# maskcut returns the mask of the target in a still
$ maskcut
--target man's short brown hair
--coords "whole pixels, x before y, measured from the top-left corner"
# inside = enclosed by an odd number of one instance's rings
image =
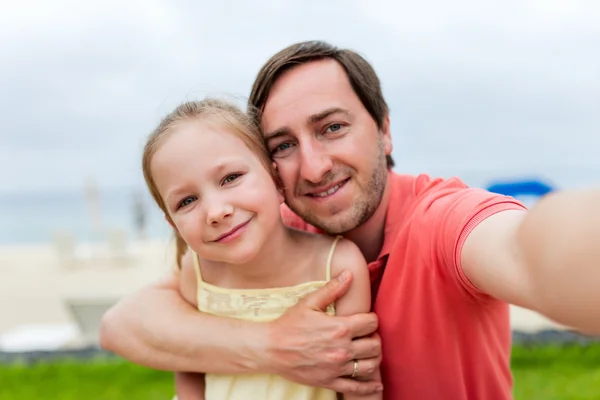
[[[373,68],[364,58],[354,51],[346,49],[341,49],[322,41],[308,41],[294,44],[282,50],[270,58],[260,70],[253,85],[248,104],[250,110],[256,112],[256,117],[260,119],[260,114],[263,110],[272,87],[281,74],[290,68],[314,61],[325,59],[332,59],[338,62],[345,70],[354,91],[379,128],[382,129],[385,119],[389,113],[389,109],[383,96],[379,79]],[[392,157],[388,155],[386,159],[388,168],[391,169],[395,165]]]

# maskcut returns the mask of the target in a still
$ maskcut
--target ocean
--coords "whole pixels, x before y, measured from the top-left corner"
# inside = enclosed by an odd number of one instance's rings
[[[86,191],[83,187],[78,190],[43,190],[14,193],[0,193],[0,244],[18,244],[43,243],[51,241],[56,233],[61,232],[70,234],[79,241],[94,241],[103,239],[94,228],[94,221],[89,202],[86,197]],[[537,200],[540,190],[547,186],[552,190],[600,185],[600,168],[561,168],[555,167],[543,174],[511,174],[472,172],[459,175],[470,186],[490,189],[500,186],[503,193],[515,196],[528,206],[532,206]],[[114,188],[97,188],[97,214],[104,231],[116,229],[125,231],[128,238],[135,239],[138,235],[136,227],[136,201],[142,204],[146,221],[145,226],[146,238],[167,239],[171,237],[172,232],[164,217],[144,187]]]
[[[138,237],[136,226],[136,209],[141,210],[135,203],[141,203],[145,221],[145,234],[147,238],[170,238],[171,228],[164,219],[163,215],[145,190],[133,188],[101,188],[97,190],[96,212],[92,213],[91,203],[87,200],[85,189],[79,190],[55,190],[0,193],[0,245],[13,244],[26,244],[50,242],[57,233],[69,234],[79,241],[93,241],[102,240],[102,236],[95,227],[93,214],[98,217],[99,225],[103,230],[124,230],[128,238],[133,239]]]

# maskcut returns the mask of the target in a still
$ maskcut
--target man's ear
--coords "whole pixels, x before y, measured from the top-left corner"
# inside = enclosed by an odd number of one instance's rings
[[[382,140],[384,148],[385,154],[386,156],[390,156],[392,152],[393,148],[391,132],[390,127],[390,120],[389,115],[386,115],[381,128]]]

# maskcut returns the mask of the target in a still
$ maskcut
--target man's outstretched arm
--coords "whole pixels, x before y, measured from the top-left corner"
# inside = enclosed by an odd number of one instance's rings
[[[219,317],[200,312],[184,301],[179,292],[177,272],[159,283],[142,289],[124,299],[106,313],[102,321],[101,336],[102,347],[138,364],[162,370],[214,373],[250,373],[254,372],[275,373],[293,381],[309,385],[325,387],[344,393],[373,393],[380,386],[380,382],[364,382],[342,378],[350,373],[346,369],[351,359],[359,359],[366,363],[379,363],[381,349],[379,339],[376,335],[356,340],[354,338],[370,335],[378,328],[375,314],[360,314],[344,317],[332,317],[321,312],[326,306],[345,294],[353,277],[344,274],[302,300],[277,320],[265,324]],[[184,262],[191,262],[191,257],[185,256]]]
[[[490,217],[480,223],[467,238],[462,251],[462,263],[465,274],[482,291],[507,302],[534,310],[560,323],[591,334],[600,334],[600,189],[554,192],[543,198],[529,211],[504,211]]]

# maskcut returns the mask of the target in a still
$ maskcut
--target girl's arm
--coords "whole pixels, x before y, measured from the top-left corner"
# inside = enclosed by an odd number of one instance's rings
[[[199,373],[181,372],[175,372],[175,389],[177,396],[177,400],[205,400],[205,387],[204,374]]]
[[[348,292],[335,302],[336,315],[341,316],[354,315],[352,314],[370,312],[371,306],[371,286],[369,273],[367,263],[358,247],[352,241],[345,239],[340,239],[334,253],[331,265],[331,275],[335,276],[343,270],[347,270],[352,273],[354,277]],[[364,381],[374,381],[381,382],[381,377],[379,367],[375,368],[370,371],[365,371],[365,368],[370,369],[373,367],[362,360],[363,366],[359,360],[357,376],[353,379]],[[378,400],[382,399],[382,392],[378,392],[367,395],[347,394],[343,396],[343,400],[352,400],[356,399],[367,400]],[[351,361],[350,371],[354,371],[354,362]]]

